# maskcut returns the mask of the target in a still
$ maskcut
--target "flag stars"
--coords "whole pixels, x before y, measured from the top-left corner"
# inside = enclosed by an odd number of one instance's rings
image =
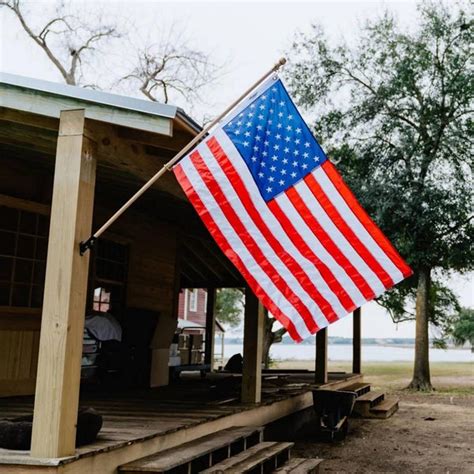
[[[325,160],[306,125],[293,105],[282,92],[281,84],[277,82],[260,95],[248,102],[246,108],[239,112],[228,124],[224,125],[224,129],[247,163],[265,200],[271,199],[289,187],[294,185]]]

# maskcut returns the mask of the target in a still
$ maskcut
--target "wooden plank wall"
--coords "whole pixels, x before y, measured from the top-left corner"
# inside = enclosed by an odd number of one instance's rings
[[[129,266],[127,298],[127,306],[157,311],[164,315],[175,317],[177,309],[176,263],[177,259],[177,231],[173,225],[166,223],[129,211],[112,228],[104,237],[130,244]],[[34,394],[40,330],[41,311],[24,309],[0,308],[0,397],[15,395]],[[112,203],[95,211],[94,228],[102,223],[115,210]]]

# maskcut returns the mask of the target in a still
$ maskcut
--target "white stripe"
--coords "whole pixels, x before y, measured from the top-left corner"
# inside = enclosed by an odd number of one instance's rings
[[[344,269],[332,256],[324,247],[301,216],[288,199],[284,192],[274,198],[284,213],[298,231],[301,237],[309,247],[321,261],[331,272],[342,287],[348,294],[356,306],[360,306],[367,301],[350,277],[347,274]],[[233,144],[227,135],[219,130],[215,135],[221,144],[226,150],[231,148]]]
[[[271,295],[271,299],[275,304],[292,322],[301,338],[304,339],[311,335],[299,313],[274,284],[248,250],[225,216],[222,211],[188,157],[181,161],[182,170],[186,175],[194,190],[201,200],[215,223],[226,239],[231,247],[239,256],[246,269],[255,278],[259,285],[267,295]]]
[[[319,167],[313,171],[313,175],[329,199],[338,211],[342,218],[382,267],[390,276],[395,283],[403,279],[403,275],[364,227],[347,204],[322,167]]]
[[[302,200],[314,217],[325,231],[333,242],[357,270],[372,289],[377,296],[385,291],[385,287],[377,276],[370,268],[367,264],[354,249],[328,216],[304,181],[300,181],[295,186]]]
[[[307,276],[314,284],[322,296],[330,305],[338,317],[343,317],[347,312],[321,275],[314,263],[304,256],[288,236],[280,223],[269,209],[268,206],[262,197],[256,184],[247,166],[236,148],[224,132],[219,132],[215,134],[217,140],[225,152],[229,160],[242,180],[258,213],[268,228],[290,256],[294,258],[298,264],[302,267]],[[234,198],[239,199],[235,191],[210,151],[209,153],[212,157],[212,166],[214,176],[218,173],[223,175],[226,183],[226,189],[231,189],[230,193],[225,191],[232,203]],[[206,162],[210,162],[211,158],[208,158],[206,153]]]
[[[306,222],[295,208],[285,193],[280,193],[275,199],[282,210],[298,231],[300,235],[317,256],[329,269],[340,284],[348,294],[358,308],[367,301],[353,281],[347,274],[345,270],[332,256],[324,247]]]
[[[300,282],[285,264],[280,256],[276,253],[267,240],[265,236],[258,228],[246,210],[224,172],[222,170],[207,146],[204,144],[197,149],[208,166],[213,176],[213,180],[218,184],[230,205],[246,230],[264,256],[274,267],[278,276],[284,281],[284,284],[288,286],[307,308],[318,326],[321,327],[327,326],[328,322],[320,308],[309,293],[304,289]],[[257,198],[264,200],[259,196],[254,196]]]

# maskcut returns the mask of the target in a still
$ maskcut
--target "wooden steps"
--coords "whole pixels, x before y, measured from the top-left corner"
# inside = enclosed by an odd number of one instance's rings
[[[170,472],[179,467],[187,466],[189,472],[196,472],[205,469],[222,460],[239,453],[261,442],[263,427],[234,427],[205,436],[179,446],[128,463],[119,467],[118,471],[124,474],[141,473],[145,472],[152,473],[163,473]]]
[[[372,408],[370,410],[370,418],[379,418],[384,419],[388,418],[394,414],[398,410],[399,406],[399,398],[387,398]]]
[[[203,471],[201,474],[238,474],[252,472],[272,472],[277,468],[285,464],[290,458],[290,450],[295,443],[281,442],[262,442],[254,446]]]
[[[359,396],[363,395],[371,390],[371,385],[366,383],[355,383],[349,386],[348,386],[343,389],[345,391],[350,391],[355,392]]]
[[[319,467],[322,461],[321,459],[295,458],[291,458],[285,465],[275,470],[274,473],[285,474],[314,474],[319,473]]]
[[[370,384],[360,383],[356,383],[344,388],[344,391],[352,391],[358,394],[353,411],[353,415],[366,418],[375,418],[386,419],[393,415],[398,409],[398,404],[399,400],[395,398],[385,399],[385,393],[371,390]]]

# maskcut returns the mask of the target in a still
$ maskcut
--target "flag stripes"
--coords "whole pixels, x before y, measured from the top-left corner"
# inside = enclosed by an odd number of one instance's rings
[[[217,243],[242,274],[261,301],[288,330],[292,338],[300,340],[342,317],[365,302],[372,299],[403,278],[408,267],[362,209],[346,186],[340,195],[341,180],[331,163],[326,161],[293,186],[267,202],[263,199],[247,166],[239,152],[224,131],[220,129],[174,168],[177,179]]]

